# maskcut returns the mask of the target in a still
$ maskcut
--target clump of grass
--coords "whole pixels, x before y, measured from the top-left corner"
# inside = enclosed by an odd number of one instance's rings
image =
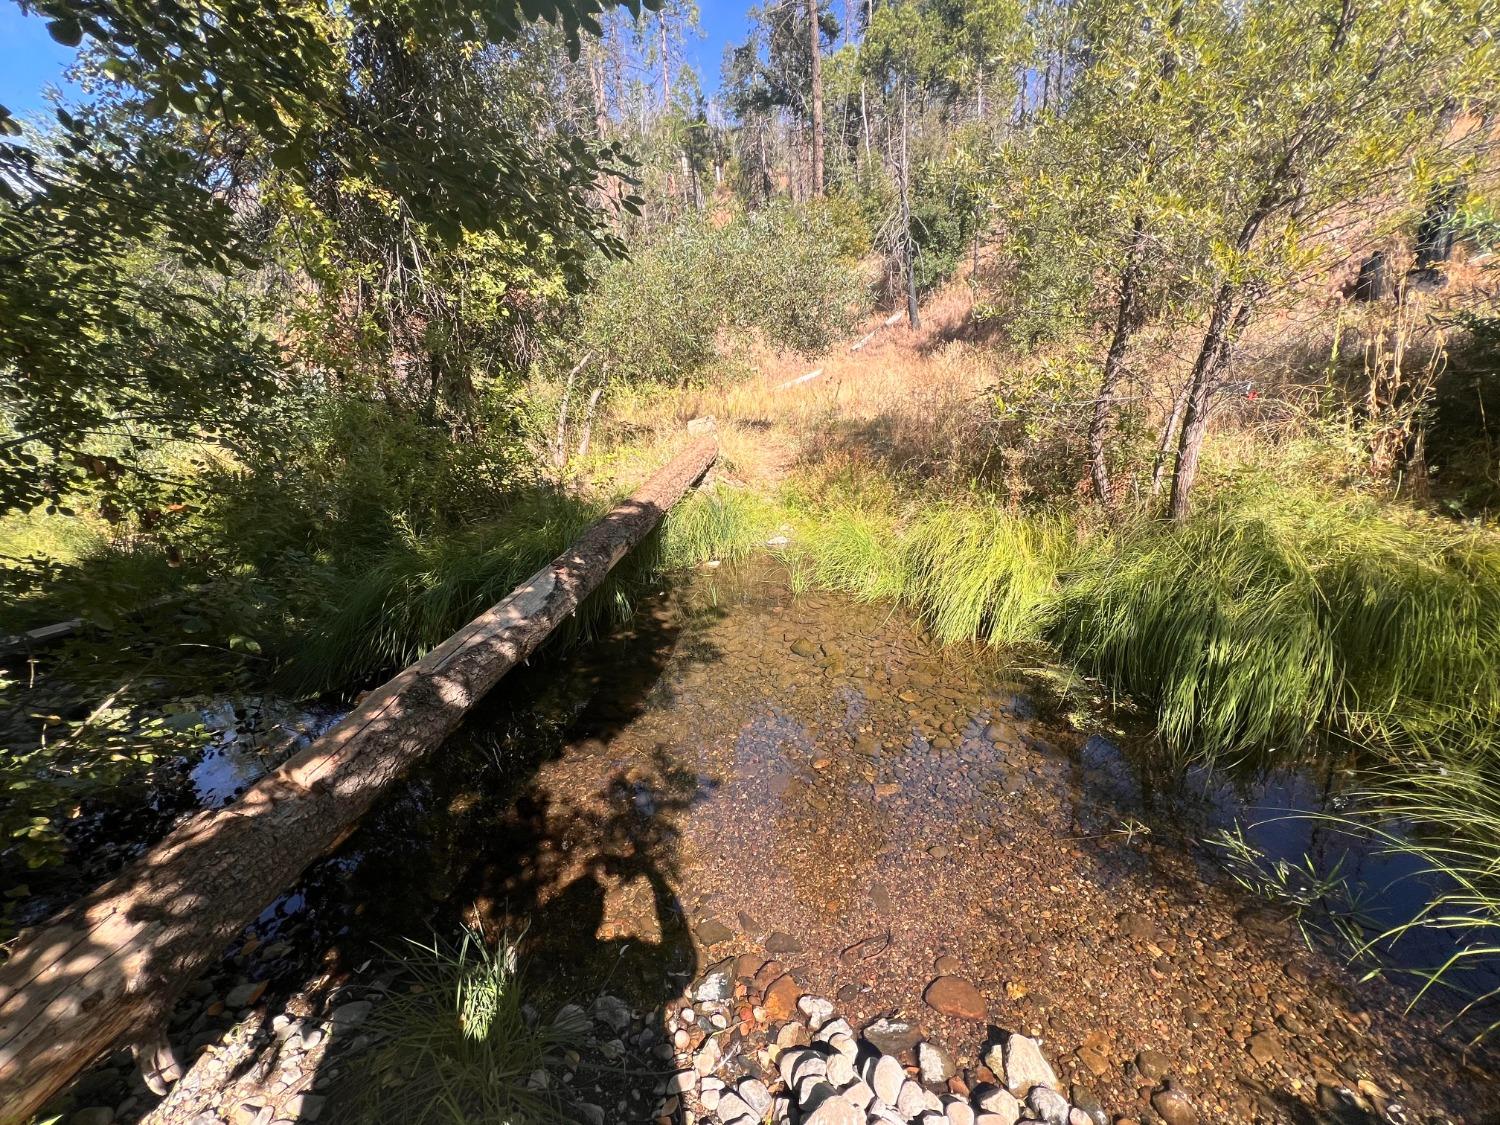
[[[1038,643],[1045,638],[1056,607],[1060,572],[1072,552],[1074,537],[1068,525],[1058,516],[1016,513],[964,505],[935,508],[916,522],[906,539],[907,568],[914,577],[913,600],[938,637],[949,642],[977,636],[996,646]]]
[[[558,1092],[564,1052],[580,1042],[588,1030],[586,1018],[576,1009],[565,1009],[560,1018],[544,1024],[529,1012],[516,946],[506,940],[493,950],[474,934],[467,934],[456,949],[417,943],[399,960],[411,989],[391,994],[376,1007],[368,1025],[379,1045],[358,1059],[334,1101],[336,1122],[465,1125],[474,1121],[527,1125],[577,1120]],[[532,1080],[539,1072],[549,1078],[545,1085]]]
[[[1362,952],[1395,942],[1411,930],[1438,930],[1452,937],[1452,950],[1444,961],[1417,972],[1423,983],[1409,1002],[1413,1006],[1434,988],[1457,988],[1466,1000],[1454,1021],[1469,1019],[1474,1042],[1500,1031],[1500,984],[1496,984],[1495,964],[1500,957],[1500,758],[1492,754],[1478,761],[1382,771],[1356,804],[1365,814],[1336,818],[1342,826],[1369,833],[1387,850],[1413,856],[1439,891],[1416,916],[1369,939]]]
[[[909,601],[912,590],[899,518],[887,510],[844,502],[812,514],[803,514],[798,539],[799,551],[808,559],[807,570],[817,585],[867,601]]]
[[[1066,578],[1051,636],[1079,666],[1155,707],[1163,739],[1174,750],[1211,757],[1260,750],[1288,757],[1314,748],[1329,732],[1397,753],[1428,754],[1477,738],[1493,741],[1500,715],[1500,549],[1477,534],[1430,521],[1396,519],[1371,502],[1281,489],[1260,497],[1237,493],[1222,499],[1183,528],[1137,523],[1093,544]]]
[[[780,523],[780,513],[774,504],[756,493],[719,484],[691,493],[667,513],[662,530],[661,563],[669,568],[689,567],[710,560],[740,562],[765,545]]]

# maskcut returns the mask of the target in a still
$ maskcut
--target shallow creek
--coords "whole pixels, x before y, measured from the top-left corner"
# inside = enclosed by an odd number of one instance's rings
[[[524,931],[533,980],[558,1002],[613,991],[648,1009],[678,995],[703,965],[749,950],[776,955],[809,990],[832,998],[855,1027],[884,1014],[905,1017],[971,1065],[986,1026],[933,1011],[922,994],[942,966],[979,986],[992,1025],[1038,1036],[1063,1081],[1088,1085],[1113,1114],[1155,1121],[1146,1096],[1166,1072],[1190,1091],[1204,1122],[1311,1121],[1317,1085],[1368,1086],[1407,1106],[1407,1121],[1494,1122],[1500,1099],[1491,1056],[1464,1054],[1436,1008],[1404,1012],[1407,994],[1381,980],[1368,981],[1302,940],[1295,920],[1225,879],[1200,841],[1217,827],[1270,820],[1246,835],[1276,856],[1311,850],[1330,866],[1347,845],[1312,821],[1274,819],[1276,809],[1315,807],[1337,797],[1328,779],[1285,774],[1246,785],[1203,775],[1163,791],[1116,741],[1081,731],[1055,712],[1043,684],[976,646],[937,647],[904,613],[814,592],[794,594],[777,566],[706,571],[645,603],[630,629],[513,675],[414,779],[390,796],[346,847],[263,914],[253,937],[226,962],[226,977],[302,986],[312,965],[347,974],[376,948],[466,922],[491,934]],[[236,743],[231,717],[192,775],[201,801],[221,803],[272,761]],[[1397,862],[1355,853],[1344,868],[1388,922],[1421,898]],[[304,715],[303,738],[337,718],[325,712]],[[1441,952],[1418,945],[1396,953],[1413,964]]]

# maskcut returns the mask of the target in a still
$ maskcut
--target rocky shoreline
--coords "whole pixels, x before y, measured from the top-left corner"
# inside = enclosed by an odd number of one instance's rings
[[[996,1032],[980,1051],[981,1063],[960,1073],[949,1050],[923,1038],[912,1023],[884,1017],[857,1033],[828,1000],[804,992],[778,962],[748,955],[715,964],[694,986],[689,999],[667,1010],[667,1023],[681,1068],[666,1081],[658,1121],[677,1123],[714,1122],[720,1125],[905,1125],[1014,1125],[1024,1119],[1052,1125],[1109,1125],[1110,1118],[1091,1091],[1077,1085],[1064,1097],[1056,1076],[1035,1040],[1014,1032]],[[934,1004],[964,1003],[973,987],[960,977],[944,976],[933,982]],[[1191,1125],[1197,1118],[1180,1093],[1163,1088],[1167,1125]]]

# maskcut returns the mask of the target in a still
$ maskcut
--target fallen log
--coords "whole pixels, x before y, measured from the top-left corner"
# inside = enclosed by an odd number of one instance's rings
[[[159,1034],[177,996],[277,894],[347,837],[386,788],[445,738],[504,674],[536,649],[705,472],[716,457],[716,440],[703,436],[593,526],[562,555],[418,662],[366,696],[337,727],[248,789],[233,806],[196,815],[124,872],[23,938],[0,971],[0,1123],[23,1122],[99,1055],[127,1037],[147,1055],[158,1074],[177,1069]]]

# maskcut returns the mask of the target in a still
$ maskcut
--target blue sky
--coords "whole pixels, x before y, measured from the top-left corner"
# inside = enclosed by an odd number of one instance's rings
[[[43,19],[33,15],[23,15],[15,0],[0,0],[0,103],[20,118],[47,109],[44,90],[50,83],[68,92],[72,91],[62,75],[76,52],[53,41],[46,31]],[[700,11],[703,38],[688,44],[687,59],[698,67],[705,92],[711,95],[718,90],[721,64],[725,46],[745,38],[750,0],[702,0]]]
[[[33,15],[23,15],[14,0],[0,0],[0,103],[19,118],[47,108],[43,91],[48,84],[66,87],[63,73],[76,52],[52,40],[42,19]]]
[[[700,0],[700,22],[705,38],[690,45],[688,60],[696,64],[705,93],[711,96],[718,90],[724,49],[729,44],[744,41],[748,28],[749,0]]]

